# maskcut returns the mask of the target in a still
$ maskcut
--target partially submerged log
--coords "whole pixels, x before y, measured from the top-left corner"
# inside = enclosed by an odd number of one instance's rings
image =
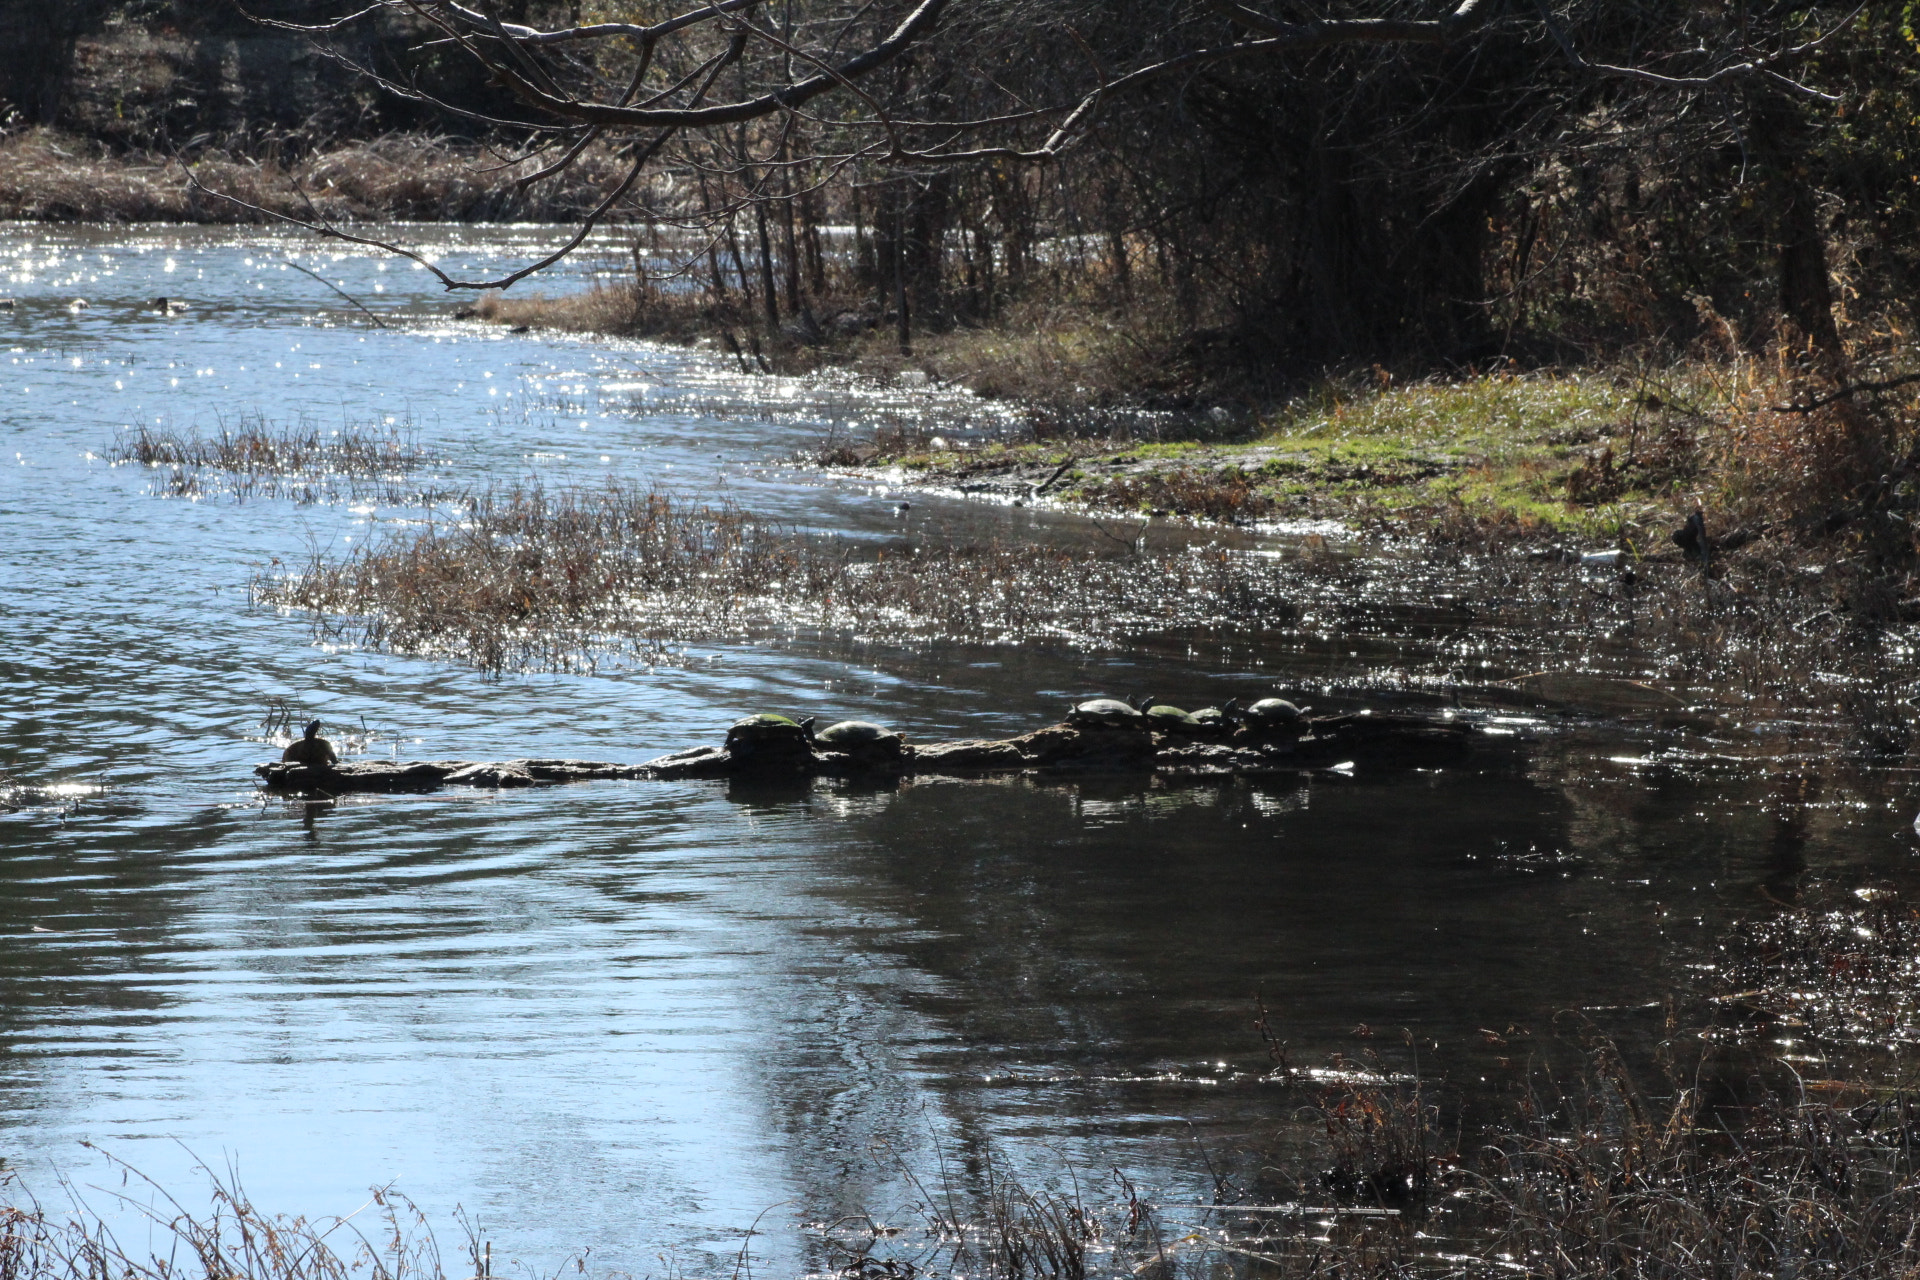
[[[1024,773],[1058,774],[1133,773],[1192,778],[1275,775],[1351,763],[1359,767],[1418,767],[1451,763],[1466,757],[1485,735],[1473,725],[1417,716],[1363,712],[1310,718],[1283,732],[1242,725],[1204,736],[1155,732],[1150,729],[1061,723],[1009,739],[952,741],[915,747],[893,742],[883,748],[837,750],[781,740],[771,749],[767,739],[730,731],[727,746],[701,746],[634,765],[548,759],[482,763],[456,761],[344,763],[332,766],[279,762],[257,766],[255,772],[271,790],[331,796],[353,792],[422,792],[448,785],[507,788],[602,780],[893,778],[910,775]]]
[[[445,785],[510,788],[601,780],[624,780],[654,777],[644,766],[560,759],[525,759],[493,763],[455,761],[405,762],[370,761],[320,765],[278,761],[257,766],[254,771],[269,788],[307,794],[333,795],[355,792],[397,793],[433,791]]]

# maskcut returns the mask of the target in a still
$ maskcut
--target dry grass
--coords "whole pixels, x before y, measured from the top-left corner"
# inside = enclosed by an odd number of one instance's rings
[[[1436,599],[1470,622],[1455,641],[1412,644],[1397,670],[1327,671],[1325,679],[1352,694],[1399,682],[1479,685],[1493,669],[1597,671],[1654,679],[1691,701],[1748,716],[1779,706],[1850,729],[1868,753],[1904,752],[1910,739],[1911,639],[1901,630],[1863,628],[1847,621],[1844,577],[1780,572],[1777,549],[1717,561],[1711,573],[1678,558],[1590,567],[1505,553],[1469,540],[1412,558],[1357,561],[1306,545],[1283,559],[1215,548],[1143,553],[1141,522],[1108,528],[1110,537],[1078,549],[999,545],[879,544],[797,534],[727,506],[706,506],[617,482],[601,489],[552,489],[534,484],[451,500],[452,514],[388,533],[346,554],[318,555],[288,576],[257,575],[251,588],[261,604],[308,613],[330,639],[473,664],[487,671],[588,669],[605,660],[667,662],[682,645],[777,635],[832,634],[905,641],[943,637],[990,644],[1048,640],[1099,650],[1172,629],[1290,627],[1278,644],[1311,649],[1317,634],[1426,617]]]
[[[1514,1131],[1490,1141],[1471,1194],[1479,1198],[1491,1232],[1477,1273],[1490,1273],[1496,1260],[1511,1260],[1510,1274],[1559,1278],[1628,1276],[1677,1280],[1794,1275],[1907,1276],[1920,1269],[1920,1190],[1911,1135],[1902,1125],[1884,1125],[1878,1108],[1844,1108],[1800,1092],[1768,1090],[1736,1107],[1710,1106],[1700,1090],[1678,1081],[1664,1105],[1640,1094],[1607,1053],[1599,1052],[1581,1089],[1536,1098]]]
[[[191,160],[192,174],[205,187],[280,214],[310,219],[316,213],[330,220],[570,220],[590,209],[615,173],[607,155],[595,151],[557,183],[543,184],[528,194],[514,194],[509,181],[516,172],[482,173],[497,163],[483,148],[428,136],[398,134],[341,145],[284,163],[206,153]],[[152,221],[231,223],[264,220],[264,216],[196,188],[178,162],[159,154],[114,155],[87,141],[35,128],[0,138],[0,218],[45,221],[141,222]]]
[[[167,471],[157,490],[166,496],[196,498],[226,493],[236,499],[281,498],[301,503],[373,499],[395,505],[428,503],[436,497],[415,485],[413,477],[430,460],[406,426],[347,423],[329,430],[307,421],[297,425],[276,424],[260,415],[244,415],[236,426],[211,434],[162,432],[143,427],[121,434],[109,451],[110,461]]]
[[[965,386],[983,397],[1020,401],[1057,412],[1079,413],[1088,409],[1161,400],[1182,401],[1197,390],[1197,375],[1180,357],[1181,329],[1164,307],[1140,305],[1122,314],[1094,297],[1078,295],[1063,284],[1011,304],[988,325],[959,325],[940,331],[914,332],[911,353],[902,353],[890,324],[881,324],[856,336],[840,351],[839,361],[877,377],[892,377],[905,370],[920,370],[944,382]]]
[[[1724,981],[1731,992],[1721,998],[1745,1027],[1778,1028],[1828,1051],[1880,1062],[1920,1043],[1920,912],[1885,890],[1861,890],[1865,902],[1796,910],[1746,925],[1735,933],[1730,945]]]
[[[676,645],[779,632],[845,632],[864,637],[945,638],[994,643],[1047,638],[1103,648],[1130,634],[1218,622],[1254,625],[1291,616],[1284,571],[1270,561],[1224,554],[1111,555],[1022,545],[875,546],[797,534],[727,506],[690,505],[664,493],[610,481],[602,488],[518,486],[468,498],[461,517],[391,534],[335,559],[319,555],[297,575],[255,577],[251,593],[262,605],[310,612],[336,633],[376,649],[452,658],[489,671],[584,668],[616,655],[662,662]]]
[[[210,1207],[193,1211],[139,1172],[107,1156],[118,1190],[92,1192],[114,1203],[104,1212],[93,1207],[84,1188],[65,1185],[66,1211],[49,1210],[24,1189],[14,1174],[0,1177],[0,1280],[307,1280],[452,1280],[437,1242],[413,1203],[392,1190],[375,1188],[366,1206],[367,1218],[310,1219],[270,1214],[253,1206],[235,1177],[208,1172]],[[469,1227],[465,1261],[453,1274],[478,1280],[490,1274],[490,1248]],[[146,1244],[138,1249],[121,1241],[108,1219],[132,1216]]]
[[[482,297],[472,308],[473,317],[516,328],[523,326],[573,332],[655,338],[686,343],[714,333],[728,325],[731,317],[709,305],[703,294],[690,290],[656,289],[627,283],[610,285],[601,284],[585,291],[550,298],[538,293],[521,298],[491,293]]]
[[[858,437],[843,433],[836,423],[815,445],[801,451],[795,460],[804,465],[828,468],[841,468],[865,465],[880,459],[928,452],[935,439],[941,438],[940,431],[919,414],[883,413],[875,415],[877,420],[871,430]]]

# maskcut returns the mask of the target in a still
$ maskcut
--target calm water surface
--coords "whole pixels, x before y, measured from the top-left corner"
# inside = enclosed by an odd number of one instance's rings
[[[891,791],[752,792],[715,784],[601,784],[531,792],[367,799],[320,809],[263,798],[251,783],[270,700],[284,699],[405,758],[565,755],[628,761],[714,738],[737,715],[762,708],[877,719],[926,737],[1024,730],[1089,691],[1148,691],[1191,705],[1318,680],[1334,650],[1350,662],[1425,661],[1459,626],[1449,613],[1352,640],[1273,635],[1195,656],[1179,641],[1119,655],[1022,650],[880,649],[813,639],[713,647],[672,668],[487,681],[456,667],[316,645],[307,622],[249,608],[249,573],[363,539],[401,507],[160,497],[155,473],[108,461],[117,434],[135,426],[210,431],[244,420],[409,423],[447,484],[611,474],[705,495],[723,489],[751,510],[854,536],[1079,536],[1073,521],[917,497],[812,477],[780,465],[828,423],[940,411],[936,399],[741,376],[711,355],[648,345],[513,334],[449,320],[453,303],[408,265],[266,232],[15,228],[0,231],[11,312],[0,323],[0,763],[18,784],[109,783],[106,795],[0,816],[0,1155],[34,1185],[111,1183],[88,1139],[193,1200],[195,1159],[238,1167],[257,1204],[311,1215],[350,1211],[374,1184],[398,1183],[445,1226],[455,1204],[479,1216],[501,1258],[545,1269],[590,1248],[589,1270],[730,1272],[745,1231],[766,1210],[753,1254],[768,1275],[819,1264],[803,1223],[906,1204],[900,1169],[990,1148],[1032,1175],[1120,1167],[1165,1201],[1194,1200],[1208,1184],[1200,1152],[1257,1152],[1292,1122],[1257,1076],[1268,1060],[1252,1025],[1257,992],[1298,1062],[1419,1035],[1459,1081],[1492,1069],[1479,1029],[1539,1026],[1574,1008],[1625,1034],[1651,1034],[1657,1003],[1730,921],[1817,879],[1908,878],[1898,776],[1779,795],[1800,765],[1754,748],[1748,731],[1520,722],[1512,751],[1471,770],[1170,790],[1111,783],[928,782]],[[537,229],[416,229],[449,260],[495,260],[541,237]],[[315,269],[388,319],[381,330],[287,261]],[[189,302],[180,317],[141,310],[160,293]],[[592,260],[548,288],[578,287]]]

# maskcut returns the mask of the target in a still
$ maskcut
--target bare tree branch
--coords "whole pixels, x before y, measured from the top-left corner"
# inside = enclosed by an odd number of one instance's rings
[[[669,190],[672,173],[703,175],[698,217],[663,195],[646,195],[645,216],[725,222],[741,209],[807,194],[852,164],[921,171],[1001,162],[1025,165],[1050,163],[1087,139],[1103,104],[1153,83],[1214,67],[1343,47],[1450,46],[1488,31],[1494,8],[1487,0],[1450,0],[1439,18],[1317,18],[1296,2],[1297,21],[1274,17],[1238,0],[1167,0],[1174,23],[1125,45],[1135,51],[1111,73],[1090,44],[1064,25],[1047,31],[1077,43],[1091,65],[1014,87],[983,63],[963,100],[944,89],[946,68],[924,75],[907,56],[942,32],[951,8],[961,22],[979,17],[975,6],[943,0],[824,0],[798,25],[758,14],[772,0],[708,0],[656,22],[580,22],[552,29],[500,19],[486,0],[376,0],[345,17],[311,25],[270,19],[266,25],[305,32],[330,56],[390,93],[492,129],[529,131],[526,153],[503,169],[549,154],[534,171],[504,180],[518,194],[576,168],[598,143],[630,148],[620,178],[611,180],[562,245],[533,263],[489,279],[456,279],[405,248],[333,226],[309,204],[310,219],[290,217],[192,182],[212,196],[344,241],[386,249],[422,263],[449,289],[504,288],[561,260],[633,195],[649,163],[672,166],[656,192]],[[1770,53],[1747,47],[1741,33],[1716,52],[1690,47],[1683,56],[1704,68],[1696,75],[1667,75],[1668,64],[1630,65],[1640,54],[1614,54],[1620,63],[1587,60],[1561,27],[1549,0],[1537,0],[1540,21],[1565,60],[1581,71],[1657,88],[1702,91],[1755,76],[1794,93],[1835,100],[1780,70],[1819,47],[1840,28]],[[455,49],[532,117],[508,121],[514,108],[448,87],[417,72],[377,70],[326,44],[354,22],[399,18],[413,51]],[[1193,19],[1218,36],[1211,14],[1236,28],[1228,42],[1192,47]],[[721,74],[738,70],[731,101],[712,101]],[[876,84],[871,73],[892,65],[900,71],[889,85]],[[705,195],[705,176],[722,178],[717,204]],[[799,130],[799,159],[788,146]]]

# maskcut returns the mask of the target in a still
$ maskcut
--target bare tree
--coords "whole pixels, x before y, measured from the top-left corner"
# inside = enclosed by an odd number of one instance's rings
[[[670,155],[710,172],[744,179],[740,201],[702,210],[709,217],[764,198],[790,199],[806,187],[793,177],[803,167],[814,181],[859,160],[919,171],[982,161],[1050,162],[1079,140],[1101,103],[1149,81],[1194,71],[1210,64],[1354,43],[1445,43],[1474,24],[1485,0],[1466,0],[1436,20],[1354,19],[1288,23],[1268,19],[1229,0],[1209,0],[1207,7],[1254,37],[1183,52],[1108,76],[1089,46],[1080,92],[1055,82],[1036,100],[1031,87],[1006,85],[962,117],[918,113],[929,101],[909,89],[907,76],[872,91],[862,81],[929,41],[942,25],[950,0],[920,0],[905,6],[878,0],[719,0],[651,21],[578,22],[548,27],[503,20],[487,0],[373,0],[351,14],[320,24],[261,19],[265,24],[299,32],[385,90],[479,125],[526,139],[502,167],[538,157],[538,170],[514,180],[521,190],[564,174],[596,142],[615,139],[627,156],[624,175],[555,250],[506,274],[482,279],[457,279],[402,246],[347,231],[316,217],[304,223],[327,235],[404,254],[433,271],[449,289],[503,289],[561,260],[634,193],[649,166]],[[355,63],[338,39],[352,30],[381,24],[417,29],[416,51],[436,57],[453,52],[475,64],[521,108],[517,115],[487,114],[438,92],[428,76]],[[1017,15],[1020,25],[1045,26],[1048,7],[1035,4]],[[805,162],[793,160],[795,134],[811,135]],[[1017,137],[1037,126],[1045,134],[1022,146]],[[822,111],[817,99],[842,100]]]
[[[597,140],[616,139],[626,157],[624,173],[560,246],[530,264],[492,279],[457,279],[405,247],[346,231],[316,218],[304,224],[335,238],[382,247],[422,263],[450,289],[502,289],[563,259],[633,192],[650,165],[686,136],[697,135],[709,166],[754,175],[752,195],[793,194],[778,177],[792,162],[756,153],[767,132],[746,127],[774,120],[772,150],[785,151],[785,136],[823,95],[851,96],[868,104],[875,122],[888,119],[859,82],[925,40],[937,27],[948,0],[919,0],[909,6],[851,2],[808,5],[802,22],[792,0],[719,0],[650,22],[615,21],[543,27],[501,20],[486,0],[472,7],[449,0],[374,0],[352,14],[320,24],[261,19],[265,24],[300,32],[389,92],[525,141],[502,167],[538,158],[539,168],[516,181],[523,190],[567,172]],[[354,29],[383,23],[419,30],[416,51],[435,57],[451,52],[473,61],[524,110],[518,116],[490,115],[438,93],[428,77],[354,63],[337,38]]]
[[[985,207],[1006,218],[1035,216],[1037,187],[1018,176],[1083,151],[1090,157],[1053,189],[1085,185],[1147,203],[1130,216],[1098,218],[1125,274],[1129,227],[1146,229],[1181,290],[1265,287],[1274,307],[1316,277],[1322,306],[1352,287],[1338,260],[1375,256],[1380,313],[1409,309],[1386,295],[1422,279],[1427,307],[1477,307],[1479,243],[1501,188],[1554,149],[1591,147],[1594,120],[1617,130],[1624,104],[1665,128],[1683,120],[1706,145],[1753,155],[1769,178],[1782,308],[1825,350],[1837,353],[1817,202],[1797,166],[1807,113],[1832,104],[1801,72],[1859,10],[1669,6],[1654,0],[1321,0],[790,0],[707,0],[674,12],[655,0],[611,6],[620,20],[580,21],[580,5],[516,3],[512,21],[490,0],[363,0],[363,8],[326,23],[275,23],[303,33],[388,91],[520,144],[501,153],[500,181],[526,190],[565,175],[594,146],[621,155],[619,175],[559,244],[533,261],[489,278],[457,278],[399,245],[308,218],[318,232],[412,256],[451,289],[505,288],[561,260],[612,215],[704,226],[716,293],[729,260],[735,285],[776,325],[781,274],[790,308],[803,303],[798,261],[808,241],[791,212],[833,183],[878,252],[871,283],[894,296],[903,345],[914,282],[935,279],[956,225],[982,231]],[[1204,158],[1188,155],[1196,114],[1217,133],[1257,133],[1265,116],[1304,108],[1326,122],[1298,154],[1269,158],[1298,190],[1276,193],[1247,160],[1209,186]],[[414,62],[392,67],[354,62],[349,35],[368,26],[411,36]],[[1359,195],[1367,170],[1399,165],[1415,208],[1388,209]],[[977,257],[979,273],[1022,271],[1037,231],[1006,225],[1004,246]],[[1248,228],[1293,227],[1294,248],[1260,250],[1218,215],[1239,206]],[[500,93],[490,106],[449,90],[477,69]],[[1378,237],[1400,237],[1421,269],[1398,275]],[[1343,343],[1365,345],[1330,310],[1314,324]],[[1364,136],[1367,102],[1395,103],[1375,138]],[[1473,130],[1446,123],[1464,96],[1477,95]],[[955,175],[986,173],[963,209]],[[1352,236],[1351,227],[1371,216],[1381,229],[1372,244]]]

